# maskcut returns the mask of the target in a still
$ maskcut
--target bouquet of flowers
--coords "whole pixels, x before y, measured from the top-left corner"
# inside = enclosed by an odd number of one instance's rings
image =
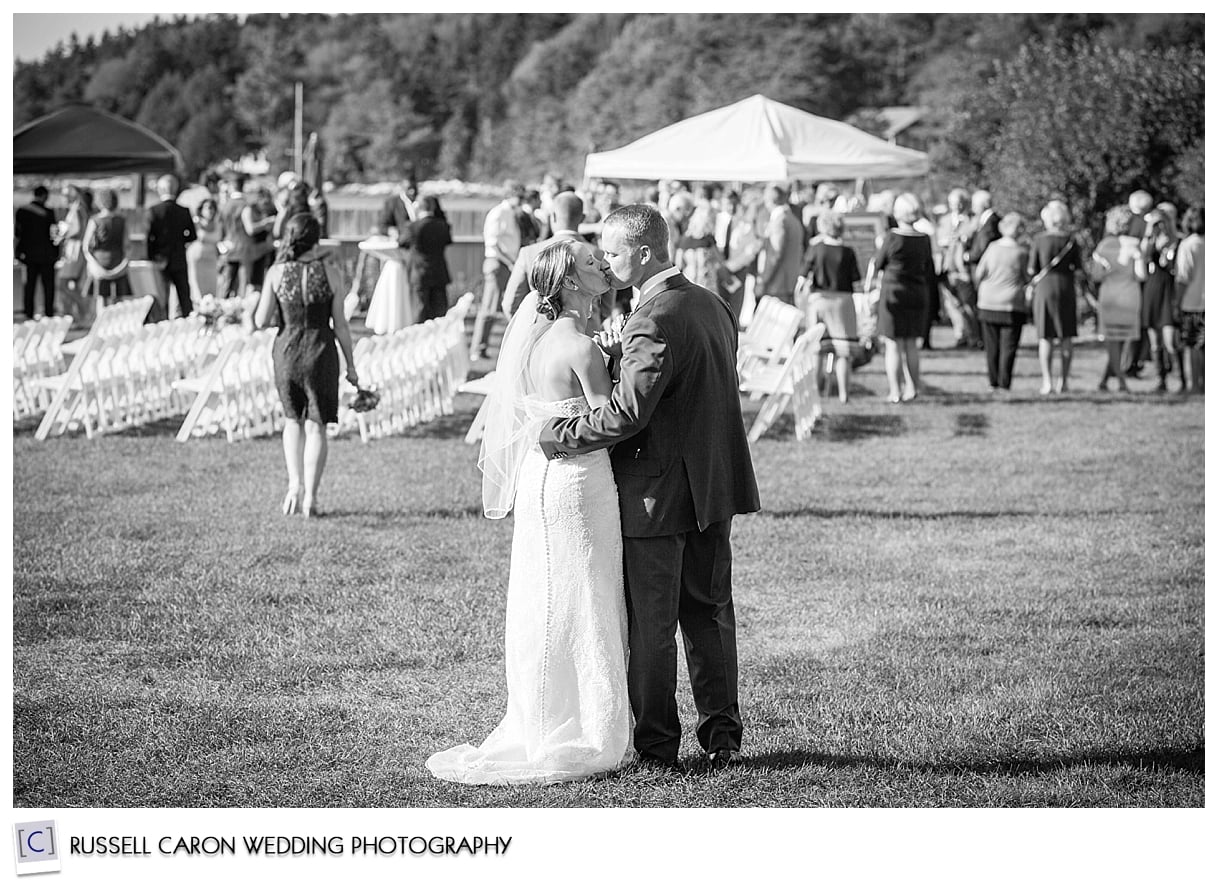
[[[245,311],[245,304],[242,298],[218,298],[211,294],[207,294],[201,298],[196,308],[196,312],[205,318],[206,325],[210,328],[221,328],[226,325],[242,323]]]
[[[380,395],[373,389],[357,388],[357,393],[352,401],[350,405],[351,410],[357,413],[362,413],[370,411],[376,408],[380,400]]]

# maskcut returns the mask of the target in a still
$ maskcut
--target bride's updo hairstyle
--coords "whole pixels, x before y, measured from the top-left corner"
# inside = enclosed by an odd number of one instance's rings
[[[577,244],[570,240],[559,240],[548,245],[539,252],[534,260],[529,277],[530,286],[539,293],[537,311],[551,321],[556,319],[563,309],[563,281],[574,271],[578,257]]]

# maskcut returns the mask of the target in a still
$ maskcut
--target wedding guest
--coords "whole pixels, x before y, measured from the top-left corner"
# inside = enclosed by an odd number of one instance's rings
[[[277,214],[272,194],[267,187],[259,185],[254,187],[253,193],[242,213],[242,221],[254,244],[254,256],[248,268],[248,286],[260,291],[267,270],[275,258],[275,243],[271,237]]]
[[[31,204],[17,208],[14,221],[15,257],[25,266],[23,307],[25,319],[31,320],[39,316],[35,306],[35,294],[37,285],[41,282],[43,297],[43,313],[47,316],[53,316],[55,307],[55,265],[60,250],[56,242],[56,223],[54,213],[47,205],[49,191],[47,187],[39,185],[34,188]]]
[[[329,205],[321,186],[309,191],[308,200],[309,210],[318,222],[321,238],[326,239],[329,235]]]
[[[64,219],[58,225],[61,260],[58,269],[59,276],[64,280],[69,290],[75,290],[83,279],[86,269],[83,247],[83,240],[90,215],[90,198],[86,196],[86,190],[72,184],[64,186],[63,195],[68,204]]]
[[[1026,297],[1028,253],[1018,239],[1024,227],[1020,214],[1012,212],[1003,216],[998,225],[1000,237],[989,245],[976,266],[978,313],[986,355],[989,383],[991,392],[1010,390],[1021,331],[1027,317]]]
[[[312,214],[297,214],[286,223],[283,241],[268,272],[256,307],[255,326],[279,325],[272,351],[277,389],[287,418],[283,432],[283,445],[289,485],[280,510],[286,515],[298,513],[310,518],[320,515],[318,496],[328,452],[326,425],[338,421],[339,361],[336,346],[342,351],[348,383],[359,386],[351,338],[343,308],[338,272],[318,250],[320,227]]]
[[[1107,234],[1097,245],[1092,255],[1091,276],[1099,285],[1099,332],[1107,350],[1107,363],[1097,389],[1107,391],[1109,377],[1116,377],[1120,391],[1128,391],[1125,374],[1121,369],[1122,351],[1136,345],[1140,337],[1141,284],[1147,276],[1145,260],[1142,254],[1140,239],[1130,234],[1134,213],[1126,206],[1117,206],[1107,212],[1105,228]]]
[[[182,188],[178,195],[178,203],[187,209],[193,216],[197,216],[202,202],[208,198],[218,202],[220,195],[220,176],[213,170],[207,170],[200,175],[198,180],[191,186]]]
[[[1185,237],[1177,249],[1176,268],[1176,282],[1182,347],[1183,351],[1181,355],[1182,391],[1204,392],[1204,332],[1205,298],[1204,207],[1199,205],[1187,209],[1182,220],[1182,230]],[[1184,379],[1184,365],[1188,365],[1188,379]]]
[[[222,188],[223,200],[220,207],[221,241],[219,245],[221,260],[218,297],[232,297],[241,294],[241,279],[246,263],[253,251],[253,243],[242,221],[242,215],[246,207],[245,189],[249,178],[243,173],[235,173],[225,181]]]
[[[276,211],[274,223],[271,230],[271,237],[274,242],[280,241],[287,221],[293,216],[300,213],[312,213],[309,201],[310,187],[292,173],[285,172],[279,180],[284,182],[286,174],[291,176],[276,194]]]
[[[674,264],[690,282],[714,292],[719,289],[719,276],[723,266],[723,260],[715,241],[715,230],[716,212],[710,199],[703,199],[698,202],[690,215],[683,234],[676,244]]]
[[[820,230],[816,222],[821,214],[834,210],[834,206],[840,195],[839,188],[835,184],[826,182],[818,185],[813,192],[812,198],[806,202],[803,207],[801,220],[805,231]]]
[[[984,190],[977,190],[972,194],[971,205],[973,221],[966,240],[965,260],[968,265],[974,288],[977,286],[976,267],[991,242],[995,241],[1001,235],[998,228],[999,217],[993,208],[991,192]]]
[[[920,381],[918,335],[923,332],[930,287],[937,284],[929,237],[914,228],[919,215],[919,202],[913,194],[903,193],[893,201],[893,218],[897,226],[886,234],[873,262],[878,279],[877,332],[883,341],[890,403],[912,400],[918,396]]]
[[[540,240],[542,233],[542,226],[536,215],[536,211],[540,206],[540,193],[536,190],[526,190],[516,215],[520,231],[521,246],[532,244]]]
[[[208,295],[218,295],[218,265],[219,257],[218,246],[221,235],[217,201],[209,198],[199,203],[198,212],[193,218],[196,231],[196,239],[187,248],[187,268],[192,294],[198,298]]]
[[[800,221],[789,204],[786,188],[778,184],[771,184],[765,189],[764,204],[769,213],[765,231],[765,239],[759,260],[758,299],[762,296],[773,296],[788,304],[793,304],[795,285],[798,278],[803,254],[804,232]]]
[[[816,217],[818,235],[809,247],[802,273],[797,283],[797,290],[806,296],[807,325],[811,330],[823,324],[824,330],[820,340],[816,373],[818,379],[828,355],[833,354],[840,402],[847,402],[852,355],[859,343],[857,321],[853,293],[855,284],[862,279],[854,250],[842,242],[844,223],[840,214],[831,210],[819,213]],[[818,402],[813,408],[813,416],[819,416],[820,406]]]
[[[686,226],[695,208],[695,201],[689,192],[683,190],[671,194],[668,200],[666,209],[662,212],[669,229],[669,261],[675,263],[677,256],[678,244],[685,233]]]
[[[584,241],[577,230],[585,214],[583,199],[573,192],[559,192],[554,198],[551,211],[554,231],[550,238],[521,248],[506,284],[501,305],[504,314],[508,319],[513,316],[530,290],[530,280],[533,264],[537,256],[544,247],[557,240]]]
[[[1177,353],[1175,270],[1178,238],[1173,214],[1156,208],[1146,214],[1142,245],[1148,276],[1142,287],[1141,325],[1149,339],[1149,349],[1152,362],[1156,365],[1158,376],[1156,391],[1165,392]]]
[[[934,324],[938,321],[942,306],[939,281],[942,264],[942,256],[937,239],[937,231],[934,223],[930,218],[921,200],[914,194],[909,194],[917,201],[917,219],[913,222],[914,229],[926,235],[931,246],[933,262],[936,274],[936,282],[929,288],[925,324],[921,337],[921,349],[932,350],[931,332]]]
[[[412,171],[406,175],[399,184],[397,191],[384,202],[375,230],[382,235],[388,235],[391,229],[399,235],[416,219],[415,206],[418,196],[418,187]]]
[[[197,237],[194,221],[188,209],[177,203],[179,184],[175,176],[166,174],[158,178],[156,186],[160,201],[150,209],[147,236],[147,251],[149,259],[156,265],[166,284],[166,294],[171,284],[177,297],[179,313],[183,317],[191,315],[192,305],[186,249]],[[165,315],[159,318],[169,318],[167,305]]]
[[[1125,348],[1123,352],[1122,368],[1126,376],[1136,378],[1140,376],[1150,349],[1150,341],[1147,327],[1142,324],[1139,339],[1132,345]],[[1146,232],[1146,217],[1154,205],[1154,197],[1146,190],[1137,190],[1129,195],[1128,206],[1133,215],[1130,226],[1129,235],[1141,240]]]
[[[411,288],[420,298],[422,305],[418,318],[419,322],[444,316],[448,308],[447,288],[451,278],[445,256],[445,249],[452,244],[451,227],[437,197],[430,195],[423,197],[416,208],[417,219],[409,226],[412,258],[408,263]]]
[[[971,227],[968,191],[956,187],[949,194],[947,200],[948,211],[941,217],[937,229],[937,236],[941,258],[939,268],[942,305],[953,327],[956,349],[981,345],[980,330],[975,313],[976,295],[964,255],[966,251],[966,239]]]
[[[1061,200],[1052,200],[1043,208],[1040,217],[1045,230],[1035,237],[1031,249],[1028,270],[1033,286],[1032,314],[1038,337],[1038,359],[1042,376],[1041,395],[1067,391],[1073,352],[1073,338],[1077,336],[1077,309],[1075,277],[1082,265],[1081,255],[1075,238],[1067,229],[1071,219],[1067,206]],[[1055,382],[1052,363],[1055,348],[1060,352],[1060,378]]]
[[[87,222],[82,246],[90,277],[94,285],[94,290],[104,305],[110,305],[119,300],[130,296],[130,289],[127,276],[129,245],[127,240],[125,219],[117,213],[118,203],[117,193],[110,189],[101,189],[97,195],[98,213]]]
[[[738,321],[744,304],[747,276],[762,246],[762,240],[755,234],[752,223],[742,208],[740,194],[733,189],[724,196],[723,207],[717,216],[716,243],[721,253],[726,274],[719,278],[718,292],[729,305]]]
[[[483,294],[473,331],[470,354],[471,361],[486,358],[490,337],[511,272],[521,246],[520,230],[515,216],[525,194],[524,187],[509,179],[504,185],[504,199],[487,213],[483,228],[484,253],[483,270]]]

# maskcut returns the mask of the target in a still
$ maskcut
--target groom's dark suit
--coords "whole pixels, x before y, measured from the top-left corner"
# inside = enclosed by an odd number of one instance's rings
[[[613,446],[611,459],[619,494],[624,543],[624,569],[630,616],[629,691],[636,722],[635,747],[643,755],[668,763],[676,761],[681,733],[676,702],[676,626],[681,625],[694,698],[699,714],[697,738],[705,751],[739,750],[742,728],[738,705],[734,610],[731,595],[730,521],[734,514],[756,511],[760,504],[739,402],[736,356],[738,329],[734,316],[721,298],[678,274],[665,280],[640,303],[623,328],[619,379],[607,404],[585,416],[551,421],[541,434],[541,448],[551,458]]]

